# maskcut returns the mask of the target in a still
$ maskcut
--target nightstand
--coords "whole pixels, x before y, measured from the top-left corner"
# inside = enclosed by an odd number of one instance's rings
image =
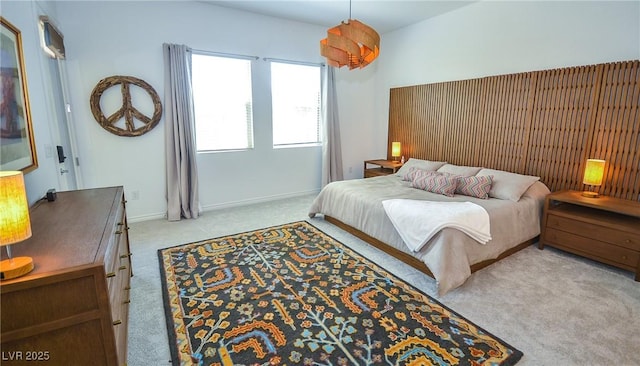
[[[543,249],[547,245],[620,268],[634,272],[636,281],[640,281],[640,202],[620,199],[604,196],[593,198],[583,197],[579,191],[563,191],[550,194],[546,197],[543,214],[539,249]]]
[[[392,161],[386,160],[380,159],[382,160],[370,160],[364,161],[364,178],[387,175],[396,173],[399,168],[404,164],[398,161]],[[378,167],[372,168],[368,168],[368,165],[374,165]]]

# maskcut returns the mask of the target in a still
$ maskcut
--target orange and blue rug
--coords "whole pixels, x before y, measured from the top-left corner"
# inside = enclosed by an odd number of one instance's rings
[[[514,365],[523,355],[519,351],[337,241],[307,222],[302,221],[158,250],[163,284],[163,292],[173,365],[504,365]]]

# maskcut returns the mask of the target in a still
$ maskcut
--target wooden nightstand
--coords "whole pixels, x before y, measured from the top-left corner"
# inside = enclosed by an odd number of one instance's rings
[[[589,198],[582,196],[580,191],[563,191],[550,194],[546,197],[539,244],[539,249],[543,249],[545,245],[554,247],[620,268],[634,272],[636,281],[640,281],[640,202],[603,196],[596,198]]]
[[[396,173],[399,168],[404,164],[398,161],[380,160],[368,160],[364,162],[364,178],[387,175]],[[375,168],[368,168],[368,164],[374,165],[378,166]]]

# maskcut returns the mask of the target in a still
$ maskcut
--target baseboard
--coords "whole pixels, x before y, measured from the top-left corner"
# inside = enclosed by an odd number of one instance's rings
[[[318,189],[314,190],[305,191],[290,193],[260,197],[249,199],[222,203],[203,206],[202,207],[203,212],[216,210],[237,207],[261,203],[274,201],[282,199],[293,198],[313,194],[317,194],[321,191]]]
[[[320,190],[315,188],[314,190],[304,191],[268,196],[260,197],[249,199],[229,202],[207,205],[202,206],[202,211],[204,212],[249,205],[268,202],[314,194],[318,194]],[[127,216],[127,222],[132,223],[161,219],[166,219],[166,212],[158,213],[128,217]]]
[[[166,218],[166,213],[154,213],[156,214],[151,214],[135,216],[131,217],[127,216],[127,222],[129,223],[133,223],[147,221]]]

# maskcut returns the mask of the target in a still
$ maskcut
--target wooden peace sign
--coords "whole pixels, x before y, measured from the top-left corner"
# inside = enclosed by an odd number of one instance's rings
[[[156,126],[160,119],[162,114],[162,107],[160,99],[157,93],[149,84],[142,80],[131,76],[117,76],[108,77],[100,80],[93,90],[91,95],[90,102],[91,110],[96,120],[103,128],[112,133],[121,136],[139,136],[149,131]],[[122,107],[114,113],[107,117],[105,116],[100,107],[100,100],[103,93],[110,87],[121,84],[122,102]],[[131,102],[130,84],[138,86],[147,92],[150,96],[153,102],[154,112],[152,117],[148,117],[136,109]],[[125,119],[125,127],[123,128],[116,126],[116,122],[123,118]],[[135,127],[134,118],[143,123],[142,127]]]

